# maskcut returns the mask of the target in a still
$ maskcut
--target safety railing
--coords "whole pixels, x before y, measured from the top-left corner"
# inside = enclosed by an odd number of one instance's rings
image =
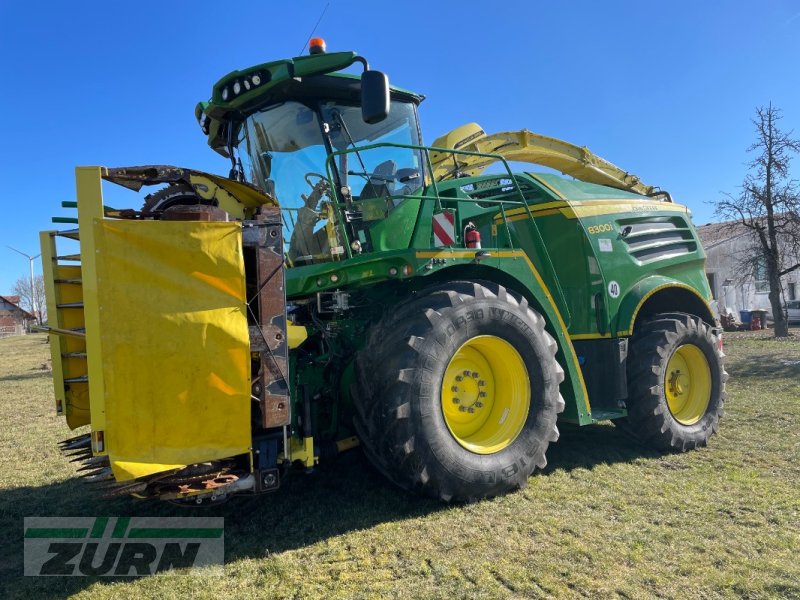
[[[533,222],[533,216],[524,194],[506,159],[498,154],[475,152],[456,149],[392,143],[387,142],[361,146],[334,152],[328,155],[326,162],[326,173],[331,185],[333,206],[335,210],[337,230],[342,237],[345,254],[347,258],[353,257],[346,225],[346,214],[372,199],[356,199],[345,197],[337,184],[338,171],[334,162],[341,156],[354,154],[358,156],[363,153],[382,148],[413,151],[423,156],[423,168],[420,173],[421,183],[420,193],[412,194],[390,194],[384,197],[396,201],[412,199],[435,203],[435,210],[442,211],[442,201],[472,202],[476,204],[496,204],[500,212],[507,239],[513,250],[513,239],[508,223],[506,209],[510,206],[524,208],[529,219]],[[482,197],[478,199],[469,197],[443,197],[439,191],[439,183],[432,175],[434,169],[431,153],[452,156],[454,161],[454,174],[458,173],[458,165],[457,156],[476,156],[485,158],[502,165],[506,173],[492,174],[500,177],[507,177],[518,199],[513,201],[507,197],[503,198]],[[536,230],[536,237],[541,238]],[[440,158],[436,163],[442,163]]]

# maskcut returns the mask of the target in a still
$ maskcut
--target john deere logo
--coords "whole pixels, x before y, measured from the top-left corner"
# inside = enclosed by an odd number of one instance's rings
[[[32,576],[142,576],[164,571],[219,564],[224,562],[224,519],[200,517],[161,518],[155,517],[26,517],[24,521],[24,575]]]

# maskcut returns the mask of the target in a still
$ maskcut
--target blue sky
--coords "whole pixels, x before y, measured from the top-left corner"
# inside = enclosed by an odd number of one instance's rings
[[[0,294],[9,293],[16,278],[27,274],[27,260],[5,248],[6,244],[37,255],[39,230],[51,228],[50,216],[70,216],[59,202],[74,199],[74,165],[172,164],[227,174],[228,163],[208,148],[192,114],[197,101],[207,99],[214,81],[234,69],[298,54],[324,7],[329,5],[317,31],[331,50],[354,50],[367,57],[373,67],[385,71],[393,83],[426,94],[421,113],[426,142],[463,123],[476,120],[488,132],[525,128],[587,146],[599,155],[665,189],[693,210],[697,225],[712,220],[709,202],[741,183],[755,107],[771,102],[784,110],[784,128],[800,131],[800,2],[784,0],[714,2],[451,2],[316,0],[273,2],[49,2],[0,1],[0,108],[6,140],[0,144]]]

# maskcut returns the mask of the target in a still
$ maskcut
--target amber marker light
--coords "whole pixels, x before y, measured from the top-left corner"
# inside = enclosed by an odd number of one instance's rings
[[[316,54],[321,54],[326,52],[326,44],[323,38],[312,38],[309,43],[309,53],[313,55]]]

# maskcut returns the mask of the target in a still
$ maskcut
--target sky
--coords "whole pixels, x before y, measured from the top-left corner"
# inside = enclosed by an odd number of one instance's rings
[[[213,83],[230,71],[300,54],[321,15],[315,35],[325,38],[329,51],[352,50],[366,57],[373,68],[386,72],[392,83],[426,95],[420,111],[425,142],[467,122],[476,121],[489,133],[525,128],[584,146],[644,180],[671,192],[674,200],[690,207],[697,225],[713,221],[713,202],[724,192],[735,193],[744,175],[755,107],[772,103],[784,111],[783,128],[800,132],[800,2],[785,0],[710,2],[675,0],[669,2],[515,1],[496,2],[332,0],[209,2],[53,2],[0,0],[0,116],[5,142],[0,143],[0,296],[10,293],[17,278],[28,275],[28,261],[5,246],[38,255],[38,231],[53,228],[51,216],[75,216],[59,203],[74,199],[74,167],[80,165],[124,166],[168,163],[227,175],[230,163],[209,149],[193,115],[196,102],[208,99]],[[108,184],[106,199],[123,197]],[[800,180],[800,161],[795,161],[794,176]]]

